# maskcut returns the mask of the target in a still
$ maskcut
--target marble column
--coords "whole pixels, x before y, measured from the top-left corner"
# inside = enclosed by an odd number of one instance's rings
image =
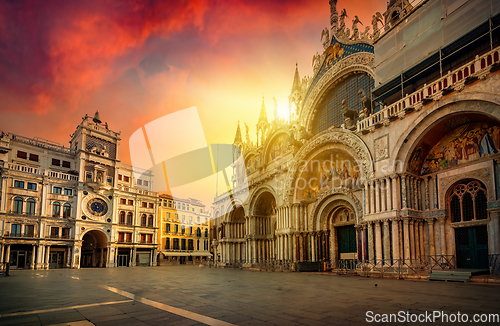
[[[317,244],[317,233],[315,232],[313,232],[311,236],[311,254],[310,259],[312,262],[316,262],[317,260],[316,246]]]
[[[402,175],[401,178],[401,208],[404,209],[408,208],[407,195],[407,185],[406,187],[407,181],[407,177],[406,175]]]
[[[364,185],[363,194],[364,192],[364,204],[365,202],[364,209],[364,214],[366,215],[370,214],[370,208],[369,191],[369,186],[368,182],[365,182]]]
[[[500,254],[500,209],[495,209],[497,210],[492,210],[489,215],[490,217],[490,227],[488,228],[489,232],[488,236],[490,244],[489,244],[491,249],[490,250],[492,254]]]
[[[377,262],[377,264],[380,263],[383,258],[382,245],[381,229],[380,225],[380,221],[376,221],[374,222],[375,236],[375,254]]]
[[[415,220],[414,223],[414,230],[415,248],[415,258],[417,261],[421,261],[420,243],[419,224],[419,220]]]
[[[422,259],[426,256],[425,247],[425,242],[424,240],[425,236],[423,224],[423,220],[419,220],[418,223],[419,236],[420,244],[420,254],[422,258]]]
[[[439,205],[438,203],[437,188],[437,176],[433,178],[433,199],[434,209],[438,209]]]
[[[2,264],[4,261],[4,249],[6,245],[4,244],[0,244],[0,264]],[[1,266],[0,267],[1,269]]]
[[[50,261],[49,263],[50,255],[50,247],[51,247],[49,244],[47,247],[46,245],[45,260],[44,262],[45,266],[44,264],[45,269],[49,269],[49,265]]]
[[[387,191],[387,187],[386,180],[384,179],[380,179],[380,184],[381,202],[381,211],[384,212],[386,211],[387,199],[387,195],[386,197]]]
[[[389,220],[385,219],[383,223],[383,258],[386,264],[390,264],[391,254],[391,248],[390,244],[391,240],[389,226]]]
[[[430,209],[429,186],[429,177],[425,177],[427,178],[424,178],[424,194],[425,198],[424,203],[424,210],[428,210]]]
[[[409,218],[404,217],[403,222],[403,229],[404,255],[405,262],[406,264],[410,264],[410,245],[409,226]]]
[[[441,250],[441,255],[446,255],[446,240],[445,223],[446,217],[444,216],[440,216],[442,217],[439,217],[440,230]]]
[[[415,238],[414,224],[414,220],[412,218],[409,222],[409,230],[410,254],[410,258],[412,262],[415,260],[415,241],[416,243]]]
[[[10,249],[11,245],[9,244],[4,245],[6,246],[5,254],[5,258],[4,262],[6,263],[10,263]]]
[[[35,262],[36,256],[36,245],[33,245],[32,248],[32,256],[30,264],[30,269],[34,270],[36,261]]]
[[[399,243],[400,239],[399,238],[399,223],[397,219],[393,219],[391,220],[392,232],[392,252],[393,262],[394,262],[400,259],[399,250],[400,252]]]
[[[337,261],[339,257],[337,242],[337,229],[333,227],[330,230],[330,253],[331,251],[330,261],[332,262],[332,266],[335,268],[337,264]],[[328,242],[328,239],[325,234],[326,241],[325,246]],[[325,254],[325,259],[327,259],[326,255]],[[325,253],[327,252],[325,249]]]
[[[392,201],[392,210],[397,210],[401,208],[400,198],[399,193],[400,190],[399,177],[398,175],[392,175],[391,178]]]
[[[435,238],[434,223],[434,218],[428,218],[427,221],[428,225],[429,243],[429,253],[431,256],[435,256],[436,254]]]
[[[393,187],[391,180],[392,182],[391,178],[386,178],[386,188],[387,206],[387,210],[389,211],[393,210],[392,191],[392,185]]]
[[[370,180],[370,212],[371,214],[375,213],[375,187],[373,179],[371,182]]]
[[[368,260],[372,263],[375,259],[374,237],[373,226],[373,222],[369,221],[371,222],[368,222]]]
[[[380,213],[380,200],[381,202],[380,195],[380,187],[379,180],[375,180],[374,185],[375,183],[375,211],[376,213]]]

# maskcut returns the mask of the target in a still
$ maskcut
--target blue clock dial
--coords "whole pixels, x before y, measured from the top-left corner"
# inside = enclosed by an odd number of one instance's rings
[[[107,205],[105,201],[99,198],[94,198],[90,200],[89,201],[87,205],[89,211],[95,216],[102,216],[106,214],[107,212]]]

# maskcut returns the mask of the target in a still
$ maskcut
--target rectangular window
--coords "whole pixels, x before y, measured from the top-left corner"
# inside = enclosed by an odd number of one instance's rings
[[[59,236],[59,227],[51,227],[50,230],[50,237],[53,238],[58,238]]]
[[[90,179],[91,181],[92,177],[92,173],[91,172],[87,172],[86,175],[86,179],[89,180]]]
[[[19,224],[12,224],[11,227],[11,236],[14,237],[21,237],[21,225]]]
[[[107,179],[107,183],[111,185],[112,185],[113,181],[113,178],[112,177],[108,177]]]
[[[37,184],[35,183],[28,183],[27,185],[27,189],[32,190],[37,190]]]
[[[122,175],[120,174],[118,174],[118,180],[121,181],[122,181]]]
[[[62,188],[60,187],[53,187],[53,193],[56,194],[61,194],[62,192]]]
[[[17,156],[18,158],[27,159],[27,152],[21,151],[17,151]]]
[[[60,160],[58,159],[54,159],[53,157],[52,161],[52,165],[56,166],[60,166]]]
[[[165,231],[166,233],[170,233],[171,231],[171,227],[169,226],[172,226],[168,223],[166,223],[165,226]]]
[[[153,203],[149,203],[149,208],[154,208],[154,204]]]
[[[149,182],[145,180],[143,182],[144,186],[146,186],[146,188],[149,184]]]
[[[193,228],[191,227],[189,227],[189,234],[192,235],[193,233]]]
[[[126,242],[131,243],[132,241],[132,233],[126,233]]]
[[[185,234],[185,230],[186,226],[185,225],[181,225],[181,234],[185,235],[183,234]]]
[[[24,183],[25,182],[21,181],[16,180],[14,183],[14,187],[19,188],[25,189],[24,188]]]
[[[35,154],[30,154],[29,156],[29,160],[37,162],[39,161],[39,155]]]
[[[64,190],[64,194],[70,196],[72,195],[72,189],[69,189],[65,188]]]
[[[191,216],[189,216],[189,223],[192,224],[193,222],[193,217]]]
[[[138,179],[137,181],[137,185],[142,185],[142,180]]]
[[[133,203],[134,205],[133,200],[128,200],[128,205],[133,205]]]
[[[118,235],[118,242],[119,242],[123,243],[125,240],[125,233],[121,232],[119,232]]]
[[[133,215],[130,211],[128,214],[127,212],[127,225],[132,225],[133,223]]]
[[[27,237],[33,237],[34,235],[34,225],[25,225],[24,236]]]
[[[142,243],[146,243],[146,234],[140,234],[140,242]]]
[[[185,223],[186,220],[186,216],[183,214],[181,217],[181,222],[184,223]]]
[[[130,180],[129,176],[124,176],[124,180],[125,182],[129,182]]]
[[[147,243],[150,244],[152,243],[153,235],[151,234],[147,234]]]
[[[169,199],[168,203],[168,207],[172,207],[172,203]]]
[[[170,238],[165,238],[165,249],[168,250],[170,249]]]
[[[153,216],[149,216],[148,219],[148,225],[149,227],[153,227],[154,221],[154,220]]]
[[[178,226],[176,223],[174,226],[174,233],[177,234],[178,232]]]
[[[126,205],[127,202],[126,199],[122,198],[120,200],[120,204]]]
[[[71,167],[71,163],[67,161],[63,161],[62,164],[62,166],[66,168],[70,168]]]
[[[61,237],[65,239],[69,239],[70,229],[71,228],[62,228],[62,235]]]
[[[200,218],[201,217],[197,216],[196,221],[197,224],[201,223],[200,222]]]
[[[142,202],[142,206],[143,208],[147,208],[147,203],[146,202]]]

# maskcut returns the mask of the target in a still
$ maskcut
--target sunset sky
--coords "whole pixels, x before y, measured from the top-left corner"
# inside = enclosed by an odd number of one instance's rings
[[[27,136],[49,139],[68,146],[69,137],[85,114],[93,115],[98,109],[102,120],[108,122],[110,129],[122,132],[121,160],[129,164],[128,140],[132,133],[145,124],[170,113],[193,106],[197,106],[208,143],[232,143],[238,120],[249,124],[251,137],[255,142],[255,130],[263,94],[267,108],[268,116],[272,117],[274,96],[282,108],[287,106],[296,62],[301,76],[312,74],[311,61],[314,54],[322,51],[320,39],[322,28],[329,26],[329,0],[271,0],[239,1],[196,0],[188,1],[0,1],[0,130]],[[370,24],[372,14],[386,9],[386,0],[338,0],[338,11],[344,7],[352,20],[356,14],[366,26]]]

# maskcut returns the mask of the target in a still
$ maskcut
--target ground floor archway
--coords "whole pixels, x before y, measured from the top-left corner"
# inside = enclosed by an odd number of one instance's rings
[[[82,255],[81,263],[81,267],[106,267],[107,251],[108,250],[107,245],[107,236],[101,231],[93,230],[86,233],[85,234],[82,239],[83,240],[81,249]]]

